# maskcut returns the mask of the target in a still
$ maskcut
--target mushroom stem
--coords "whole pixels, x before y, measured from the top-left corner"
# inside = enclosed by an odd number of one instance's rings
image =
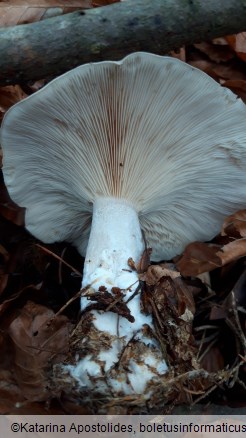
[[[127,261],[130,257],[136,262],[138,262],[144,250],[144,244],[138,216],[136,211],[130,203],[124,199],[111,197],[100,197],[95,200],[93,208],[93,217],[89,241],[85,260],[83,276],[82,287],[86,287],[90,284],[93,289],[98,290],[100,286],[105,286],[110,293],[112,287],[117,287],[121,289],[126,289],[133,285],[135,290],[138,284],[138,278],[137,273],[130,268]],[[86,306],[86,299],[82,297],[81,306],[83,310]]]
[[[124,290],[123,298],[133,320],[128,320],[127,315],[123,316],[111,311],[90,310],[87,320],[87,333],[82,342],[81,352],[82,356],[75,366],[70,365],[66,368],[74,379],[79,382],[80,387],[102,393],[119,394],[142,394],[150,383],[159,379],[167,371],[167,366],[158,343],[153,334],[152,316],[141,313],[140,295],[137,291],[138,282],[138,274],[127,265],[130,257],[138,263],[144,249],[144,243],[137,213],[131,204],[124,199],[111,197],[102,197],[95,200],[91,230],[84,267],[82,287],[90,286],[97,291],[103,285],[110,293],[113,286]],[[85,309],[90,303],[85,296],[81,298],[81,308]]]

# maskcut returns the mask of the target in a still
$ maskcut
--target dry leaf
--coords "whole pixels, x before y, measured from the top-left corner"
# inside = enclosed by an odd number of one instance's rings
[[[0,5],[0,26],[4,27],[37,22],[49,18],[78,10],[107,5],[120,1],[121,0],[99,0],[95,1],[89,0],[44,0],[40,1],[36,0],[20,0],[8,1],[4,0],[4,4]]]
[[[146,273],[142,274],[139,276],[141,280],[146,282],[146,284],[150,286],[153,285],[157,284],[159,280],[163,277],[169,277],[173,279],[179,277],[180,277],[180,273],[178,272],[173,264],[169,263],[162,263],[164,264],[157,265],[153,265],[149,266]]]
[[[28,96],[25,93],[19,85],[14,85],[16,86],[12,86],[0,87],[0,122],[3,117],[4,113],[13,105]],[[0,7],[0,11],[1,13],[1,9]]]
[[[9,86],[1,87],[0,90],[0,109],[4,111],[8,109],[13,105],[21,100],[27,96],[20,86],[19,85],[15,85],[13,86]]]
[[[246,210],[241,210],[225,219],[222,229],[221,236],[227,236],[231,239],[239,238],[240,239],[227,242],[223,245],[219,245],[199,242],[193,242],[186,247],[184,253],[176,263],[176,265],[183,276],[196,276],[204,272],[208,272],[216,268],[221,267],[246,255]]]
[[[218,267],[222,266],[220,257],[218,256],[218,252],[221,247],[218,245],[212,244],[208,244],[201,242],[193,242],[186,247],[184,252],[180,259],[177,261],[176,265],[182,276],[196,276],[204,272],[210,271]]]
[[[195,49],[196,48],[208,56],[210,60],[216,62],[216,63],[225,62],[233,58],[234,57],[234,53],[232,49],[227,45],[218,45],[212,42],[200,42],[202,43],[194,44]]]
[[[223,225],[221,234],[224,236],[227,235],[227,236],[235,238],[246,237],[246,210],[241,210],[236,213],[226,218]]]
[[[216,268],[221,267],[246,255],[246,237],[229,243],[223,246],[212,244],[208,244],[200,242],[195,242],[188,245],[180,259],[177,261],[176,265],[182,276],[196,276],[201,273],[211,271]]]
[[[236,240],[231,242],[226,245],[225,245],[219,250],[217,254],[219,257],[221,261],[221,266],[223,266],[242,257],[246,256],[246,238],[241,238],[243,239]]]
[[[15,354],[15,369],[17,382],[23,393],[27,399],[41,401],[50,398],[52,392],[49,386],[47,372],[54,363],[62,361],[68,352],[69,346],[68,342],[71,325],[66,317],[61,315],[54,318],[54,312],[47,308],[29,301],[21,310],[19,316],[13,320],[9,327],[9,334],[14,344]]]
[[[246,80],[246,71],[238,68],[238,66],[233,60],[228,63],[220,63],[218,64],[212,61],[200,59],[188,61],[189,64],[195,67],[200,69],[219,82],[223,83],[227,80]]]
[[[79,9],[86,9],[92,7],[90,0],[60,1],[48,0],[44,1],[30,0],[23,1],[19,0],[14,2],[4,2],[4,6],[0,6],[0,27],[14,26],[14,25],[31,23],[55,16],[60,15],[67,12],[71,12],[75,11]]]
[[[39,7],[37,8],[28,6],[17,6],[1,7],[0,12],[0,27],[14,26],[20,24],[24,24],[31,23],[36,21],[40,21],[44,17],[46,12],[46,8]]]
[[[226,37],[226,40],[236,53],[238,57],[244,61],[246,61],[246,32],[243,32],[235,35],[231,35]]]
[[[188,65],[189,64],[192,66],[201,70],[210,76],[215,80],[219,82],[219,76],[214,70],[216,64],[211,61],[200,59],[198,60],[194,60],[188,61]]]

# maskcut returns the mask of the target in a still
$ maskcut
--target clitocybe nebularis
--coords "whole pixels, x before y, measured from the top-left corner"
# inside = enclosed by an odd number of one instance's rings
[[[110,293],[113,286],[125,290],[125,301],[133,294],[138,285],[138,274],[127,265],[129,257],[138,262],[144,250],[143,232],[148,245],[152,248],[152,261],[168,259],[182,252],[187,243],[196,240],[208,240],[218,233],[224,217],[245,206],[246,200],[246,111],[244,103],[227,89],[223,88],[204,73],[176,59],[144,53],[135,53],[118,62],[108,61],[83,65],[61,76],[36,93],[11,108],[5,116],[2,127],[1,138],[4,155],[3,169],[5,182],[13,200],[26,209],[26,228],[45,243],[64,240],[72,242],[85,257],[82,287],[90,285],[96,290],[104,285]],[[143,392],[152,380],[159,378],[166,369],[157,341],[143,333],[142,327],[152,327],[152,316],[143,314],[140,309],[140,297],[138,293],[127,305],[135,321],[131,322],[115,313],[93,311],[93,324],[99,332],[106,332],[112,338],[107,348],[84,356],[76,367],[71,367],[71,371],[83,387],[95,386],[95,380],[103,375],[111,376],[107,383],[113,391],[126,393]],[[128,370],[112,376],[112,371],[126,345],[133,336],[143,347],[143,352],[129,362]],[[84,309],[89,302],[83,297],[80,304]]]

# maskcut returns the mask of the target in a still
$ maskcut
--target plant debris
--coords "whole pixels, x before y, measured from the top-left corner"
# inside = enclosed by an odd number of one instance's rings
[[[107,290],[96,293],[90,289],[84,292],[89,293],[92,304],[83,315],[78,316],[79,304],[69,311],[71,299],[63,311],[67,312],[69,316],[53,312],[54,304],[44,305],[40,293],[36,294],[35,303],[31,298],[36,287],[38,292],[46,287],[44,283],[34,285],[6,298],[4,291],[1,307],[2,317],[0,342],[3,348],[5,358],[0,365],[1,380],[0,393],[4,401],[3,413],[16,412],[16,400],[21,412],[25,412],[25,405],[36,411],[37,402],[41,403],[41,409],[48,413],[55,407],[56,412],[68,412],[61,407],[69,405],[69,413],[83,412],[92,413],[153,413],[168,412],[176,406],[187,404],[191,407],[197,403],[210,401],[238,406],[245,406],[246,364],[246,341],[245,294],[243,293],[246,280],[245,261],[235,253],[235,260],[221,267],[214,266],[209,286],[193,274],[183,277],[177,268],[187,251],[176,263],[165,263],[147,266],[145,272],[139,273],[142,298],[142,311],[152,314],[156,336],[160,344],[162,353],[169,366],[169,370],[162,378],[162,383],[155,386],[154,395],[146,406],[145,396],[137,394],[121,397],[90,399],[86,393],[78,389],[68,374],[64,372],[64,366],[75,363],[79,355],[92,352],[103,345],[107,348],[107,336],[98,338],[96,331],[91,324],[91,309],[98,308],[105,311],[113,311],[128,318],[127,305],[122,299],[122,291],[114,289],[111,294]],[[245,211],[241,211],[226,219],[222,227],[222,233],[215,240],[234,237],[234,242],[243,238]],[[232,262],[238,269],[237,278],[232,288],[226,292],[223,286],[223,279]],[[127,347],[121,360],[121,366],[125,367],[132,355],[133,339]],[[205,249],[202,262],[198,261],[204,267],[205,260],[211,269],[214,253]],[[3,261],[8,262],[9,253],[4,252]],[[45,257],[52,257],[52,251],[45,253]],[[193,248],[197,254],[197,243],[193,243]],[[213,243],[204,244],[208,246],[219,244]],[[69,266],[64,265],[64,269],[69,270]],[[40,252],[41,246],[35,246]],[[59,284],[59,275],[55,282]],[[58,265],[56,256],[53,260]],[[198,254],[202,254],[201,246]],[[80,283],[79,275],[76,280]]]

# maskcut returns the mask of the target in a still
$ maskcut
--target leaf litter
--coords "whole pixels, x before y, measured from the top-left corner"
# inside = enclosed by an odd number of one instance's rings
[[[185,256],[186,252],[174,263],[164,263],[146,266],[145,271],[138,274],[142,288],[142,307],[144,312],[152,314],[156,332],[163,354],[169,365],[169,370],[155,390],[155,395],[146,411],[145,400],[140,395],[101,400],[97,403],[93,400],[85,405],[83,401],[83,393],[77,393],[71,385],[69,378],[59,376],[57,365],[74,361],[80,347],[80,342],[87,337],[90,320],[90,308],[81,320],[79,314],[79,276],[75,277],[78,290],[74,288],[77,304],[71,311],[71,300],[65,300],[61,314],[54,302],[46,303],[47,294],[45,282],[30,286],[18,292],[3,294],[1,308],[1,318],[0,343],[5,345],[7,361],[0,364],[0,374],[3,380],[0,386],[0,395],[6,407],[3,412],[16,412],[16,403],[25,410],[25,405],[35,407],[37,402],[42,402],[42,409],[49,413],[50,405],[63,412],[64,406],[68,404],[70,414],[81,409],[89,413],[96,412],[145,413],[167,412],[171,406],[186,404],[191,406],[201,401],[226,402],[233,404],[233,389],[237,387],[237,394],[243,394],[245,390],[245,362],[246,352],[245,323],[245,296],[243,292],[246,281],[246,271],[243,257],[239,258],[236,251],[234,262],[241,266],[237,280],[229,292],[225,293],[219,282],[212,278],[210,288],[193,272],[191,275],[182,275],[182,269],[179,270],[180,261],[184,258],[186,270],[190,263]],[[225,220],[221,232],[229,238],[237,233],[239,242],[244,231],[245,210]],[[197,256],[197,242],[188,246],[194,249],[193,260],[196,256],[197,274],[214,260],[214,252],[204,250],[202,262]],[[63,260],[56,254],[52,255],[52,249],[44,253],[42,246],[38,246],[34,243],[35,248],[41,252],[46,262],[44,271],[49,268],[46,260],[52,258],[56,268],[54,286],[60,282],[58,271],[60,262],[63,266]],[[107,293],[102,291],[101,296],[96,297],[96,306],[106,309],[112,299],[107,298]],[[61,280],[70,289],[71,271],[77,273],[77,267],[72,271],[70,265],[64,264],[66,274]],[[117,305],[113,310],[122,315],[123,307]],[[244,407],[243,395],[236,404]],[[206,243],[207,248],[218,244]],[[120,294],[115,291],[115,295],[120,300]],[[10,254],[4,252],[7,261]],[[75,257],[76,250],[69,256]],[[222,270],[216,266],[211,269]],[[231,347],[227,348],[229,338]],[[201,247],[198,254],[202,254]]]

